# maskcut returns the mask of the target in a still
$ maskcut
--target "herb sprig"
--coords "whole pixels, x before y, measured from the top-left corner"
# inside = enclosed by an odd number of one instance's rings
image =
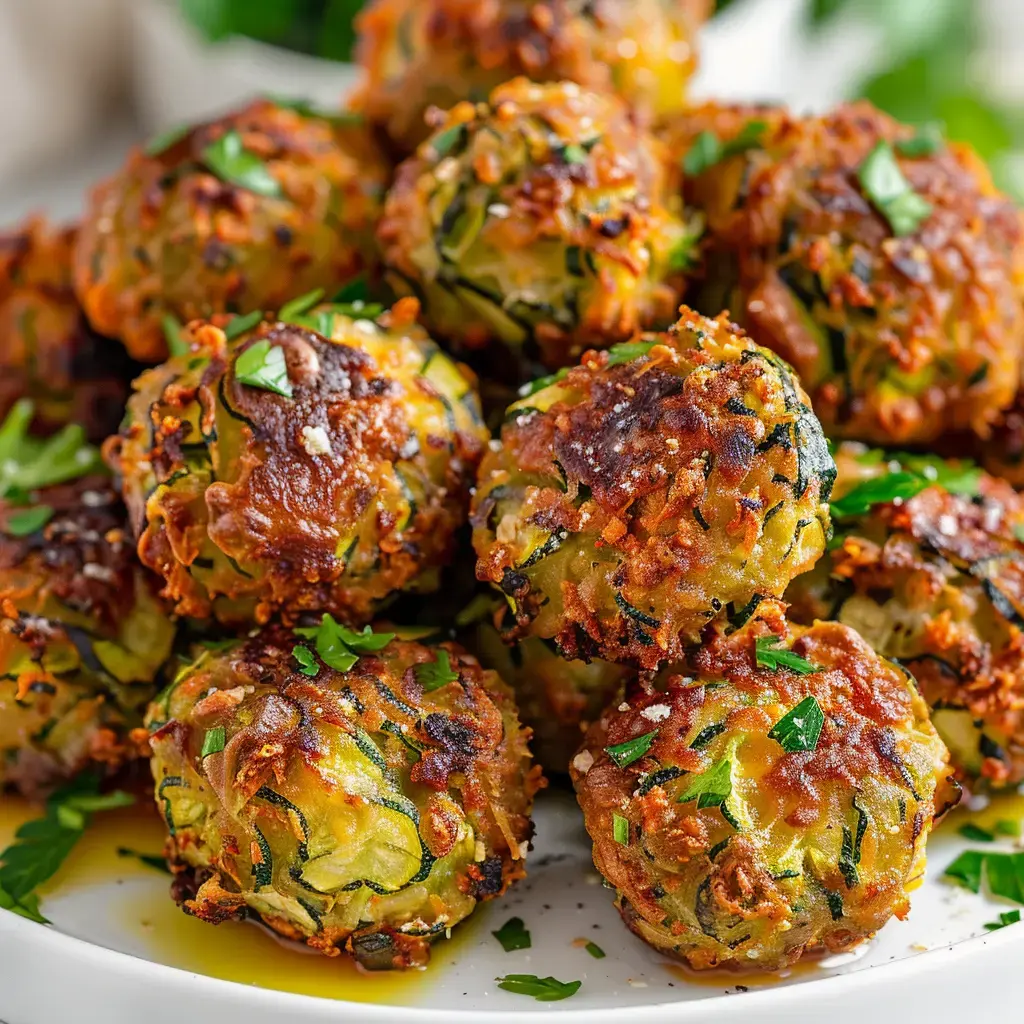
[[[705,130],[698,134],[682,161],[682,168],[687,175],[696,176],[728,158],[755,148],[760,148],[767,125],[764,121],[754,120],[746,123],[737,135],[730,140],[724,142],[715,133]]]
[[[878,142],[862,163],[857,173],[861,188],[873,204],[886,218],[894,234],[899,237],[911,234],[930,216],[933,207],[925,198],[915,191],[902,173],[891,145],[884,140]]]
[[[624,768],[631,764],[648,753],[658,732],[657,728],[650,732],[635,738],[605,748],[606,752],[619,768]]]
[[[580,989],[582,982],[578,980],[569,982],[563,982],[551,976],[543,978],[529,974],[513,974],[496,978],[499,988],[517,994],[531,996],[538,1001],[558,1001],[571,997]]]
[[[284,350],[280,345],[272,345],[269,339],[262,339],[253,344],[239,355],[235,363],[235,377],[240,383],[270,391],[281,396],[289,398],[293,397],[293,389],[288,374]]]
[[[824,723],[824,714],[816,698],[812,695],[805,698],[780,719],[768,733],[768,737],[777,741],[786,752],[815,751],[817,746]]]
[[[313,640],[317,655],[328,666],[342,672],[347,672],[356,664],[361,654],[377,652],[382,649],[396,637],[395,633],[376,633],[367,625],[362,632],[357,632],[337,622],[330,614],[326,612],[319,626],[294,628],[295,635]],[[309,674],[305,669],[310,666],[303,663],[302,656],[296,654],[297,646],[292,653],[303,667],[304,674]]]
[[[819,667],[790,650],[779,646],[782,638],[775,635],[757,638],[755,642],[755,660],[757,667],[772,670],[785,668],[800,675],[807,675],[820,671]]]
[[[426,693],[432,691],[459,680],[459,673],[452,668],[448,652],[443,648],[438,648],[435,653],[436,661],[417,664],[414,669],[415,677]]]
[[[525,927],[523,920],[518,917],[512,917],[499,929],[491,933],[502,946],[505,952],[510,952],[518,950],[531,948],[532,942],[530,933]]]

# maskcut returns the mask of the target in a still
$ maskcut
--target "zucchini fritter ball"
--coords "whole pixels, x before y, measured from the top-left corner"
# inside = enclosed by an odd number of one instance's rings
[[[912,672],[932,712],[932,720],[951,751],[954,764],[967,780],[996,787],[1024,782],[1024,501],[1008,484],[979,471],[912,456],[897,456],[890,462],[877,453],[849,444],[841,446],[837,457],[840,473],[837,490],[855,513],[839,517],[845,502],[837,503],[834,518],[841,543],[809,573],[795,580],[786,594],[796,622],[831,617],[856,628],[881,655],[898,660]],[[939,473],[935,483],[907,471],[908,465]],[[875,504],[856,500],[872,487]]]
[[[595,865],[617,891],[619,911],[628,927],[662,952],[678,956],[699,970],[725,964],[771,969],[785,967],[810,949],[847,950],[871,936],[893,915],[903,919],[909,909],[908,894],[924,873],[926,841],[934,818],[959,796],[949,777],[947,753],[908,674],[878,656],[851,628],[822,621],[807,629],[788,625],[779,604],[768,600],[747,625],[734,632],[715,626],[685,671],[665,670],[651,689],[635,688],[623,706],[612,706],[590,732],[572,764],[573,779],[593,844]]]
[[[461,101],[481,102],[500,83],[521,75],[540,83],[568,79],[594,91],[614,92],[647,115],[662,116],[677,111],[696,64],[695,33],[710,11],[708,0],[408,0],[374,0],[359,17],[360,61],[367,71],[367,81],[356,105],[385,130],[397,151],[408,154],[426,137],[425,113],[432,104],[446,109]]]
[[[141,376],[120,436],[107,446],[108,456],[121,475],[141,560],[166,580],[165,596],[174,601],[180,614],[240,625],[267,621],[271,614],[326,610],[346,621],[367,622],[383,602],[401,590],[435,590],[439,568],[451,553],[455,530],[465,519],[469,487],[486,438],[473,382],[415,325],[416,303],[407,299],[375,322],[348,306],[326,307],[296,318],[301,324],[238,318],[221,324],[193,322],[184,335],[190,350]]]
[[[276,308],[294,296],[318,287],[334,291],[364,270],[389,172],[382,160],[366,159],[366,147],[346,144],[347,128],[301,108],[259,100],[236,112],[133,151],[122,171],[95,189],[76,247],[75,282],[79,297],[94,328],[122,339],[135,359],[156,363],[168,355],[163,322],[167,314],[184,322],[221,313],[241,313]]]
[[[390,282],[398,293],[420,297],[426,324],[441,338],[462,349],[483,349],[501,343],[523,360],[537,360],[554,369],[576,360],[587,347],[604,347],[632,336],[640,328],[670,323],[678,303],[678,289],[666,280],[690,246],[683,223],[666,209],[667,191],[660,144],[636,128],[625,105],[613,96],[589,92],[570,82],[539,86],[521,78],[495,89],[487,105],[463,103],[451,110],[438,129],[398,171],[377,233]]]
[[[986,167],[970,147],[921,136],[863,102],[817,117],[796,118],[781,109],[704,106],[680,118],[665,132],[688,173],[685,190],[688,203],[706,218],[704,289],[696,303],[709,312],[727,307],[756,340],[779,353],[796,367],[828,435],[885,444],[929,443],[950,430],[970,430],[985,438],[999,409],[1009,405],[1017,388],[1024,331],[1024,237],[1019,210],[996,190]]]
[[[21,501],[0,502],[0,788],[6,785],[34,798],[93,763],[111,769],[146,753],[146,734],[141,728],[143,710],[155,691],[156,675],[170,654],[174,628],[157,601],[157,582],[137,563],[120,502],[106,477],[92,475],[38,491],[30,508],[19,508]]]
[[[502,432],[502,445],[484,456],[472,510],[478,577],[504,592],[517,622],[506,639],[528,636],[554,639],[565,657],[632,662],[649,669],[678,656],[712,618],[764,596],[780,596],[791,579],[813,565],[824,550],[829,531],[828,500],[835,469],[818,422],[790,368],[774,354],[755,345],[724,318],[707,320],[684,308],[680,322],[667,334],[648,334],[608,352],[586,354],[581,365],[555,375],[510,408]]]
[[[498,895],[524,873],[532,799],[543,779],[530,765],[526,731],[519,724],[511,691],[454,644],[433,648],[383,635],[345,631],[328,619],[313,644],[277,625],[223,650],[205,652],[151,705],[149,716],[156,795],[169,827],[167,854],[179,878],[176,894],[189,913],[214,924],[252,911],[277,932],[334,956],[343,950],[370,969],[422,966],[429,959],[430,943],[470,914],[478,902]],[[346,639],[352,648],[349,661],[337,660]]]
[[[70,423],[80,423],[91,440],[99,441],[117,429],[136,369],[120,344],[96,335],[85,320],[72,288],[72,257],[76,228],[53,229],[42,218],[30,218],[16,229],[0,234],[0,419],[4,418],[18,399],[29,398],[35,407],[34,430],[46,434]]]

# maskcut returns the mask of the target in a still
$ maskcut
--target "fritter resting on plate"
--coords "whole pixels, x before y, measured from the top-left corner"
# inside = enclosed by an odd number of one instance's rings
[[[389,171],[382,159],[367,158],[367,143],[353,144],[348,138],[354,129],[343,118],[316,114],[303,104],[282,105],[262,99],[206,124],[166,135],[133,152],[122,170],[95,190],[81,228],[75,254],[75,285],[82,304],[96,330],[122,339],[135,359],[154,363],[166,358],[165,317],[184,322],[216,314],[275,309],[293,297],[319,286],[332,293],[366,269]]]
[[[92,764],[111,770],[147,751],[142,712],[155,691],[158,672],[170,653],[175,629],[157,601],[157,582],[138,564],[119,499],[107,478],[93,474],[18,495],[12,488],[0,503],[0,784],[34,798]],[[18,482],[31,484],[33,475],[62,465],[52,448],[45,457],[49,466],[23,466]]]
[[[421,299],[425,321],[439,338],[465,350],[508,348],[520,362],[538,360],[553,369],[577,360],[584,349],[627,340],[641,327],[666,326],[674,317],[679,298],[677,277],[691,246],[683,223],[667,208],[671,198],[659,142],[637,128],[627,107],[613,95],[589,92],[572,83],[537,85],[521,78],[496,88],[487,104],[459,103],[413,157],[400,166],[377,233],[390,282],[400,294],[414,294]]]
[[[673,114],[680,106],[696,62],[695,33],[710,11],[710,0],[418,0],[374,0],[359,17],[360,59],[368,78],[355,104],[386,132],[396,150],[408,155],[426,136],[425,113],[432,104],[446,109],[461,101],[484,101],[493,88],[520,74],[540,83],[568,79],[595,91],[615,92],[646,115]]]
[[[94,334],[87,323],[72,289],[72,257],[76,228],[54,229],[41,218],[30,218],[13,230],[0,234],[0,418],[5,417],[17,400],[27,398],[34,402],[34,429],[47,434],[69,423],[80,423],[91,440],[100,441],[117,428],[136,368],[120,344]]]
[[[373,320],[380,307],[328,306],[301,313],[281,312],[294,322],[254,321],[251,317],[192,324],[183,335],[189,350],[140,377],[120,437],[107,446],[109,460],[118,469],[143,563],[159,572],[180,614],[238,624],[267,621],[271,614],[326,610],[345,621],[368,621],[382,603],[402,590],[435,590],[439,570],[451,555],[455,530],[465,519],[469,487],[486,438],[474,384],[415,324],[416,303],[408,300]]]
[[[433,648],[378,633],[346,631],[328,619],[320,626],[294,632],[275,625],[246,640],[200,654],[153,703],[148,714],[157,800],[169,828],[167,854],[178,877],[175,893],[189,913],[214,924],[252,911],[283,937],[302,941],[330,956],[345,951],[368,969],[424,966],[433,941],[524,874],[533,795],[542,782],[539,769],[531,768],[526,731],[520,726],[509,687],[452,643]]]
[[[644,940],[700,969],[729,964],[767,969],[784,968],[812,949],[847,950],[869,937],[894,915],[902,919],[909,910],[908,893],[924,874],[926,841],[935,817],[959,796],[949,777],[948,754],[908,673],[881,658],[850,627],[822,621],[807,629],[789,625],[778,602],[765,601],[747,624],[736,631],[715,625],[685,668],[663,670],[650,690],[638,686],[594,724],[571,767],[598,869],[614,887],[624,922]]]
[[[686,173],[686,203],[705,218],[704,283],[694,302],[711,314],[725,307],[757,339],[793,363],[829,436],[889,444],[926,444],[953,430],[970,430],[985,438],[999,410],[1009,405],[1018,386],[1024,330],[1024,241],[1019,210],[995,188],[985,165],[969,147],[920,134],[863,103],[840,107],[825,116],[797,118],[778,108],[703,106],[677,119],[664,133]]]
[[[820,427],[793,372],[778,356],[755,345],[723,317],[710,321],[684,308],[680,322],[667,334],[649,334],[605,352],[587,354],[580,365],[545,380],[509,409],[499,446],[488,452],[481,465],[471,516],[478,577],[503,591],[516,620],[506,639],[530,636],[554,640],[567,659],[601,657],[653,669],[698,639],[705,624],[721,615],[741,620],[762,596],[780,596],[792,578],[812,566],[823,552],[829,532],[828,501],[835,469]]]
[[[1024,780],[1024,501],[1008,484],[965,464],[945,464],[935,458],[881,453],[846,443],[838,451],[840,500],[832,506],[838,544],[811,572],[795,580],[785,595],[797,622],[832,617],[855,628],[884,656],[897,659],[913,674],[958,770],[971,784],[1014,785]]]

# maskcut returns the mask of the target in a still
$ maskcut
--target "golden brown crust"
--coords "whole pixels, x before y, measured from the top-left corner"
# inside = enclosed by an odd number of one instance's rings
[[[75,255],[75,286],[85,311],[97,331],[122,338],[134,358],[155,363],[168,355],[161,318],[168,313],[183,322],[217,313],[277,309],[289,299],[321,286],[331,293],[366,268],[372,233],[389,170],[381,159],[366,159],[365,147],[351,146],[327,118],[313,117],[263,100],[197,128],[153,156],[135,148],[122,171],[96,188],[83,221]],[[276,195],[261,194],[219,177],[204,164],[204,151],[231,131],[239,135],[245,152],[258,159]]]
[[[706,216],[705,281],[699,301],[717,309],[726,305],[757,341],[774,349],[795,365],[829,434],[886,444],[927,443],[956,428],[986,436],[999,409],[1009,404],[1017,387],[1024,322],[1024,245],[1019,211],[996,190],[984,165],[968,147],[950,143],[912,159],[899,149],[915,133],[864,103],[842,106],[822,117],[796,118],[781,109],[700,107],[679,118],[667,131],[673,150],[682,157],[705,130],[726,142],[759,124],[758,141],[686,181],[686,199]],[[878,142],[893,144],[900,171],[932,211],[912,233],[897,238],[857,178],[859,169]]]

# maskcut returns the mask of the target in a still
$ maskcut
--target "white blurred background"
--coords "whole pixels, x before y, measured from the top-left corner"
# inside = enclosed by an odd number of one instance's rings
[[[349,61],[354,37],[352,22],[361,0],[0,0],[0,224],[39,208],[58,218],[75,216],[81,206],[83,186],[115,168],[132,141],[172,124],[217,112],[254,93],[284,93],[329,102],[338,100],[357,77]],[[1024,0],[724,0],[701,35],[702,66],[692,94],[730,99],[783,100],[800,109],[826,107],[843,98],[865,95],[903,120],[942,122],[949,137],[972,142],[991,163],[1001,186],[1024,200]]]

